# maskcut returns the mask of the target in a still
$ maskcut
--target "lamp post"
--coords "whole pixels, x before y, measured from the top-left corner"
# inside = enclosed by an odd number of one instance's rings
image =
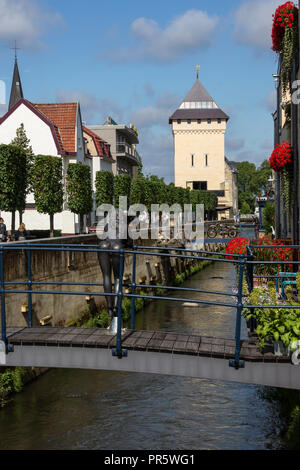
[[[274,119],[275,123],[274,134],[274,148],[280,143],[280,89],[280,74],[273,74],[274,83],[277,94],[276,99],[276,120]],[[278,173],[276,173],[275,180],[276,195],[275,206],[275,225],[276,237],[279,238],[281,237],[280,211],[280,177]]]

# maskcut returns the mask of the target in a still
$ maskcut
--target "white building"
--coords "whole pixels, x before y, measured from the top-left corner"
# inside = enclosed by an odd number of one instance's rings
[[[80,106],[78,102],[72,103],[33,103],[24,98],[18,68],[17,60],[15,60],[14,72],[8,112],[0,120],[0,144],[9,144],[16,136],[16,130],[23,124],[26,135],[30,140],[30,144],[35,155],[50,155],[62,158],[63,164],[63,182],[65,182],[68,163],[87,163],[91,168],[91,173],[94,181],[96,169],[110,169],[113,162],[110,153],[98,155],[97,150],[90,156],[87,143],[84,137]],[[49,229],[49,215],[36,212],[33,194],[29,194],[27,198],[23,220],[28,230],[42,230]],[[64,202],[63,211],[54,215],[54,229],[61,230],[63,235],[78,233],[79,229],[79,220],[77,215],[68,210],[66,201]],[[11,224],[11,213],[0,212],[8,228]],[[92,221],[93,215],[85,217],[85,224]]]

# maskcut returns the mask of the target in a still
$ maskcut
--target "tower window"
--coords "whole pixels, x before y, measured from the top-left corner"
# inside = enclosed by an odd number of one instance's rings
[[[211,119],[207,119],[207,124],[211,124]]]
[[[218,124],[221,124],[221,119],[219,117],[218,122]]]
[[[196,190],[207,190],[207,181],[193,181],[193,189]]]
[[[201,119],[197,119],[197,123],[200,124],[201,124]]]
[[[191,154],[191,166],[194,167],[194,156],[195,155]]]
[[[205,154],[205,166],[208,166],[208,154]]]
[[[187,122],[189,124],[191,124],[191,119],[188,119]]]
[[[177,124],[181,124],[181,119],[177,119]]]

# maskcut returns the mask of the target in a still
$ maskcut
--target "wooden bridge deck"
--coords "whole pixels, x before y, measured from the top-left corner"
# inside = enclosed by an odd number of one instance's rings
[[[122,347],[128,350],[166,353],[207,357],[214,358],[229,359],[234,358],[235,352],[235,340],[222,338],[182,334],[174,332],[135,330],[124,330],[122,336]],[[116,347],[116,335],[109,334],[108,329],[94,328],[62,327],[7,327],[8,344],[19,346],[49,346],[66,347],[103,348],[110,349]],[[276,356],[271,352],[261,352],[254,338],[241,341],[241,346],[240,359],[250,362],[271,362],[290,363],[290,356]]]

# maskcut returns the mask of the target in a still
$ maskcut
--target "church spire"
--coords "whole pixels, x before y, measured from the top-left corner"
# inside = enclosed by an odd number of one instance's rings
[[[13,76],[11,90],[9,104],[8,110],[10,110],[19,100],[23,98],[23,93],[21,81],[18,66],[16,52],[16,46],[15,48],[15,59]]]

